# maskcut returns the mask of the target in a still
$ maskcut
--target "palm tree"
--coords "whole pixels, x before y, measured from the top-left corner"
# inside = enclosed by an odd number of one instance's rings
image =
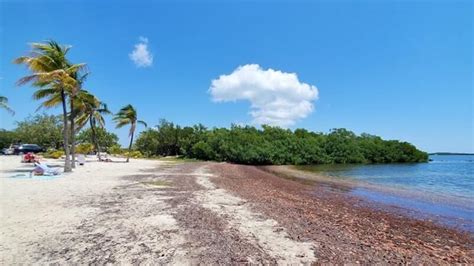
[[[14,115],[14,112],[10,107],[8,103],[8,98],[4,96],[0,96],[0,108],[4,109],[13,115]]]
[[[30,83],[34,86],[39,88],[33,96],[36,99],[41,99],[48,98],[41,105],[45,107],[51,107],[61,104],[63,112],[63,137],[65,154],[66,156],[64,170],[66,173],[71,171],[69,143],[69,135],[67,103],[67,97],[69,93],[77,87],[77,82],[72,76],[77,72],[84,68],[86,64],[71,64],[66,57],[70,47],[61,45],[54,41],[48,41],[45,43],[35,43],[31,44],[32,50],[30,55],[17,58],[13,63],[26,65],[32,73],[20,79],[17,83],[19,86]]]
[[[126,162],[129,162],[129,159],[133,142],[135,130],[138,123],[143,125],[147,128],[147,124],[143,121],[137,119],[137,113],[135,109],[132,105],[129,104],[121,109],[115,116],[113,120],[117,123],[116,128],[120,128],[126,125],[130,124],[129,136],[130,136],[129,152],[128,153]]]
[[[78,129],[83,127],[89,122],[92,133],[92,142],[94,145],[96,147],[99,161],[101,160],[101,151],[100,144],[97,139],[96,128],[97,124],[102,129],[105,125],[105,120],[103,115],[111,114],[106,104],[102,102],[94,96],[90,94],[83,90],[78,97],[79,102],[76,106],[82,110],[80,115],[78,115],[76,122]]]
[[[79,72],[75,72],[70,76],[76,80],[76,84],[69,92],[69,97],[70,109],[71,111],[69,116],[69,120],[71,131],[70,129],[71,137],[70,135],[71,145],[71,167],[75,169],[75,149],[76,145],[75,140],[76,132],[79,130],[76,130],[75,121],[76,116],[80,114],[82,108],[75,108],[74,103],[82,100],[81,99],[77,99],[83,90],[82,86],[86,79],[89,73],[87,73],[80,75]]]

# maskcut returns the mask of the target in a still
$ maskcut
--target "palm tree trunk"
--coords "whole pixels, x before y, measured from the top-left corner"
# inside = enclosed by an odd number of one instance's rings
[[[132,131],[131,134],[131,138],[128,151],[127,158],[126,162],[129,162],[130,155],[133,142],[134,136],[134,131]]]
[[[101,160],[101,151],[100,146],[97,139],[95,128],[95,126],[92,120],[92,118],[89,119],[92,135],[92,140],[97,150],[97,155],[100,162]]]
[[[70,103],[70,111],[71,109],[70,115],[71,133],[71,167],[74,168],[76,167],[75,161],[75,132],[75,125],[74,120],[75,116],[74,115],[74,109],[73,100],[71,96]]]
[[[70,172],[72,171],[70,162],[69,141],[69,134],[68,129],[69,131],[68,124],[67,110],[66,103],[66,98],[64,90],[62,90],[61,93],[62,104],[63,110],[63,139],[64,143],[65,159],[64,172]]]

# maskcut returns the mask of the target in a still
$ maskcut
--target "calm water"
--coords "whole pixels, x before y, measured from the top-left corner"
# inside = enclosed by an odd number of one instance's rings
[[[306,170],[315,171],[334,178],[354,180],[361,185],[355,187],[351,192],[352,194],[365,197],[372,200],[413,210],[421,214],[435,215],[442,222],[474,232],[474,155],[430,155],[431,162],[427,163],[405,164],[363,165],[335,165],[312,166],[302,167]]]

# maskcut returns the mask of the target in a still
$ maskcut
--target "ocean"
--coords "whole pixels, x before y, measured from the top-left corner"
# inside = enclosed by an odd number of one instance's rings
[[[322,165],[297,167],[301,169],[312,171],[334,178],[354,181],[355,186],[349,193],[377,202],[398,207],[409,210],[412,215],[427,217],[436,221],[465,231],[474,232],[474,155],[431,155],[429,163],[397,164],[357,165]]]

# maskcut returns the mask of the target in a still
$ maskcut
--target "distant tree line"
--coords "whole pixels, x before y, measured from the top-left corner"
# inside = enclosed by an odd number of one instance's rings
[[[37,144],[48,150],[63,150],[63,136],[62,117],[59,115],[37,114],[38,115],[26,117],[23,121],[16,122],[16,129],[10,130],[0,129],[0,149],[7,148],[12,144],[22,143],[23,144]],[[102,127],[95,128],[95,137],[91,127],[80,130],[75,140],[76,144],[91,144],[95,146],[95,142],[106,151],[111,148],[118,145],[118,137],[116,134],[108,132]]]
[[[264,126],[260,129],[250,126],[243,126],[233,125],[229,128],[215,128],[209,129],[201,124],[190,126],[182,127],[166,120],[160,120],[159,124],[140,133],[133,147],[147,157],[175,155],[204,160],[224,161],[245,164],[294,164],[299,165],[310,164],[349,163],[389,163],[424,162],[428,160],[428,154],[419,150],[410,143],[393,140],[384,140],[380,137],[367,134],[357,135],[347,129],[333,129],[328,134],[313,132],[303,129],[290,130],[277,127]],[[0,148],[4,148],[17,142],[38,144],[47,149],[56,149],[61,150],[63,145],[62,122],[62,116],[39,114],[27,118],[17,123],[17,127],[12,130],[0,129]],[[106,131],[104,127],[96,127],[95,132],[89,127],[81,130],[77,135],[76,144],[98,144],[104,151],[108,151],[112,148],[119,147],[117,135]]]
[[[45,148],[56,149],[60,149],[63,143],[62,134],[62,124],[60,116],[41,114],[33,116],[29,116],[22,121],[16,122],[16,128],[12,130],[0,129],[0,148],[7,148],[12,144],[16,144],[20,143],[27,144],[37,144]]]
[[[135,144],[135,148],[146,156],[161,156],[180,155],[185,157],[205,160],[224,161],[236,163],[261,165],[270,164],[291,164],[302,165],[306,164],[351,163],[391,163],[424,162],[428,161],[428,154],[419,150],[410,143],[393,140],[384,140],[377,136],[366,134],[357,135],[346,129],[333,129],[328,134],[312,132],[304,129],[292,130],[269,126],[264,126],[260,129],[252,126],[244,126],[232,125],[230,129],[226,128],[215,128],[209,129],[200,124],[183,127],[162,119],[157,126],[141,132]]]

